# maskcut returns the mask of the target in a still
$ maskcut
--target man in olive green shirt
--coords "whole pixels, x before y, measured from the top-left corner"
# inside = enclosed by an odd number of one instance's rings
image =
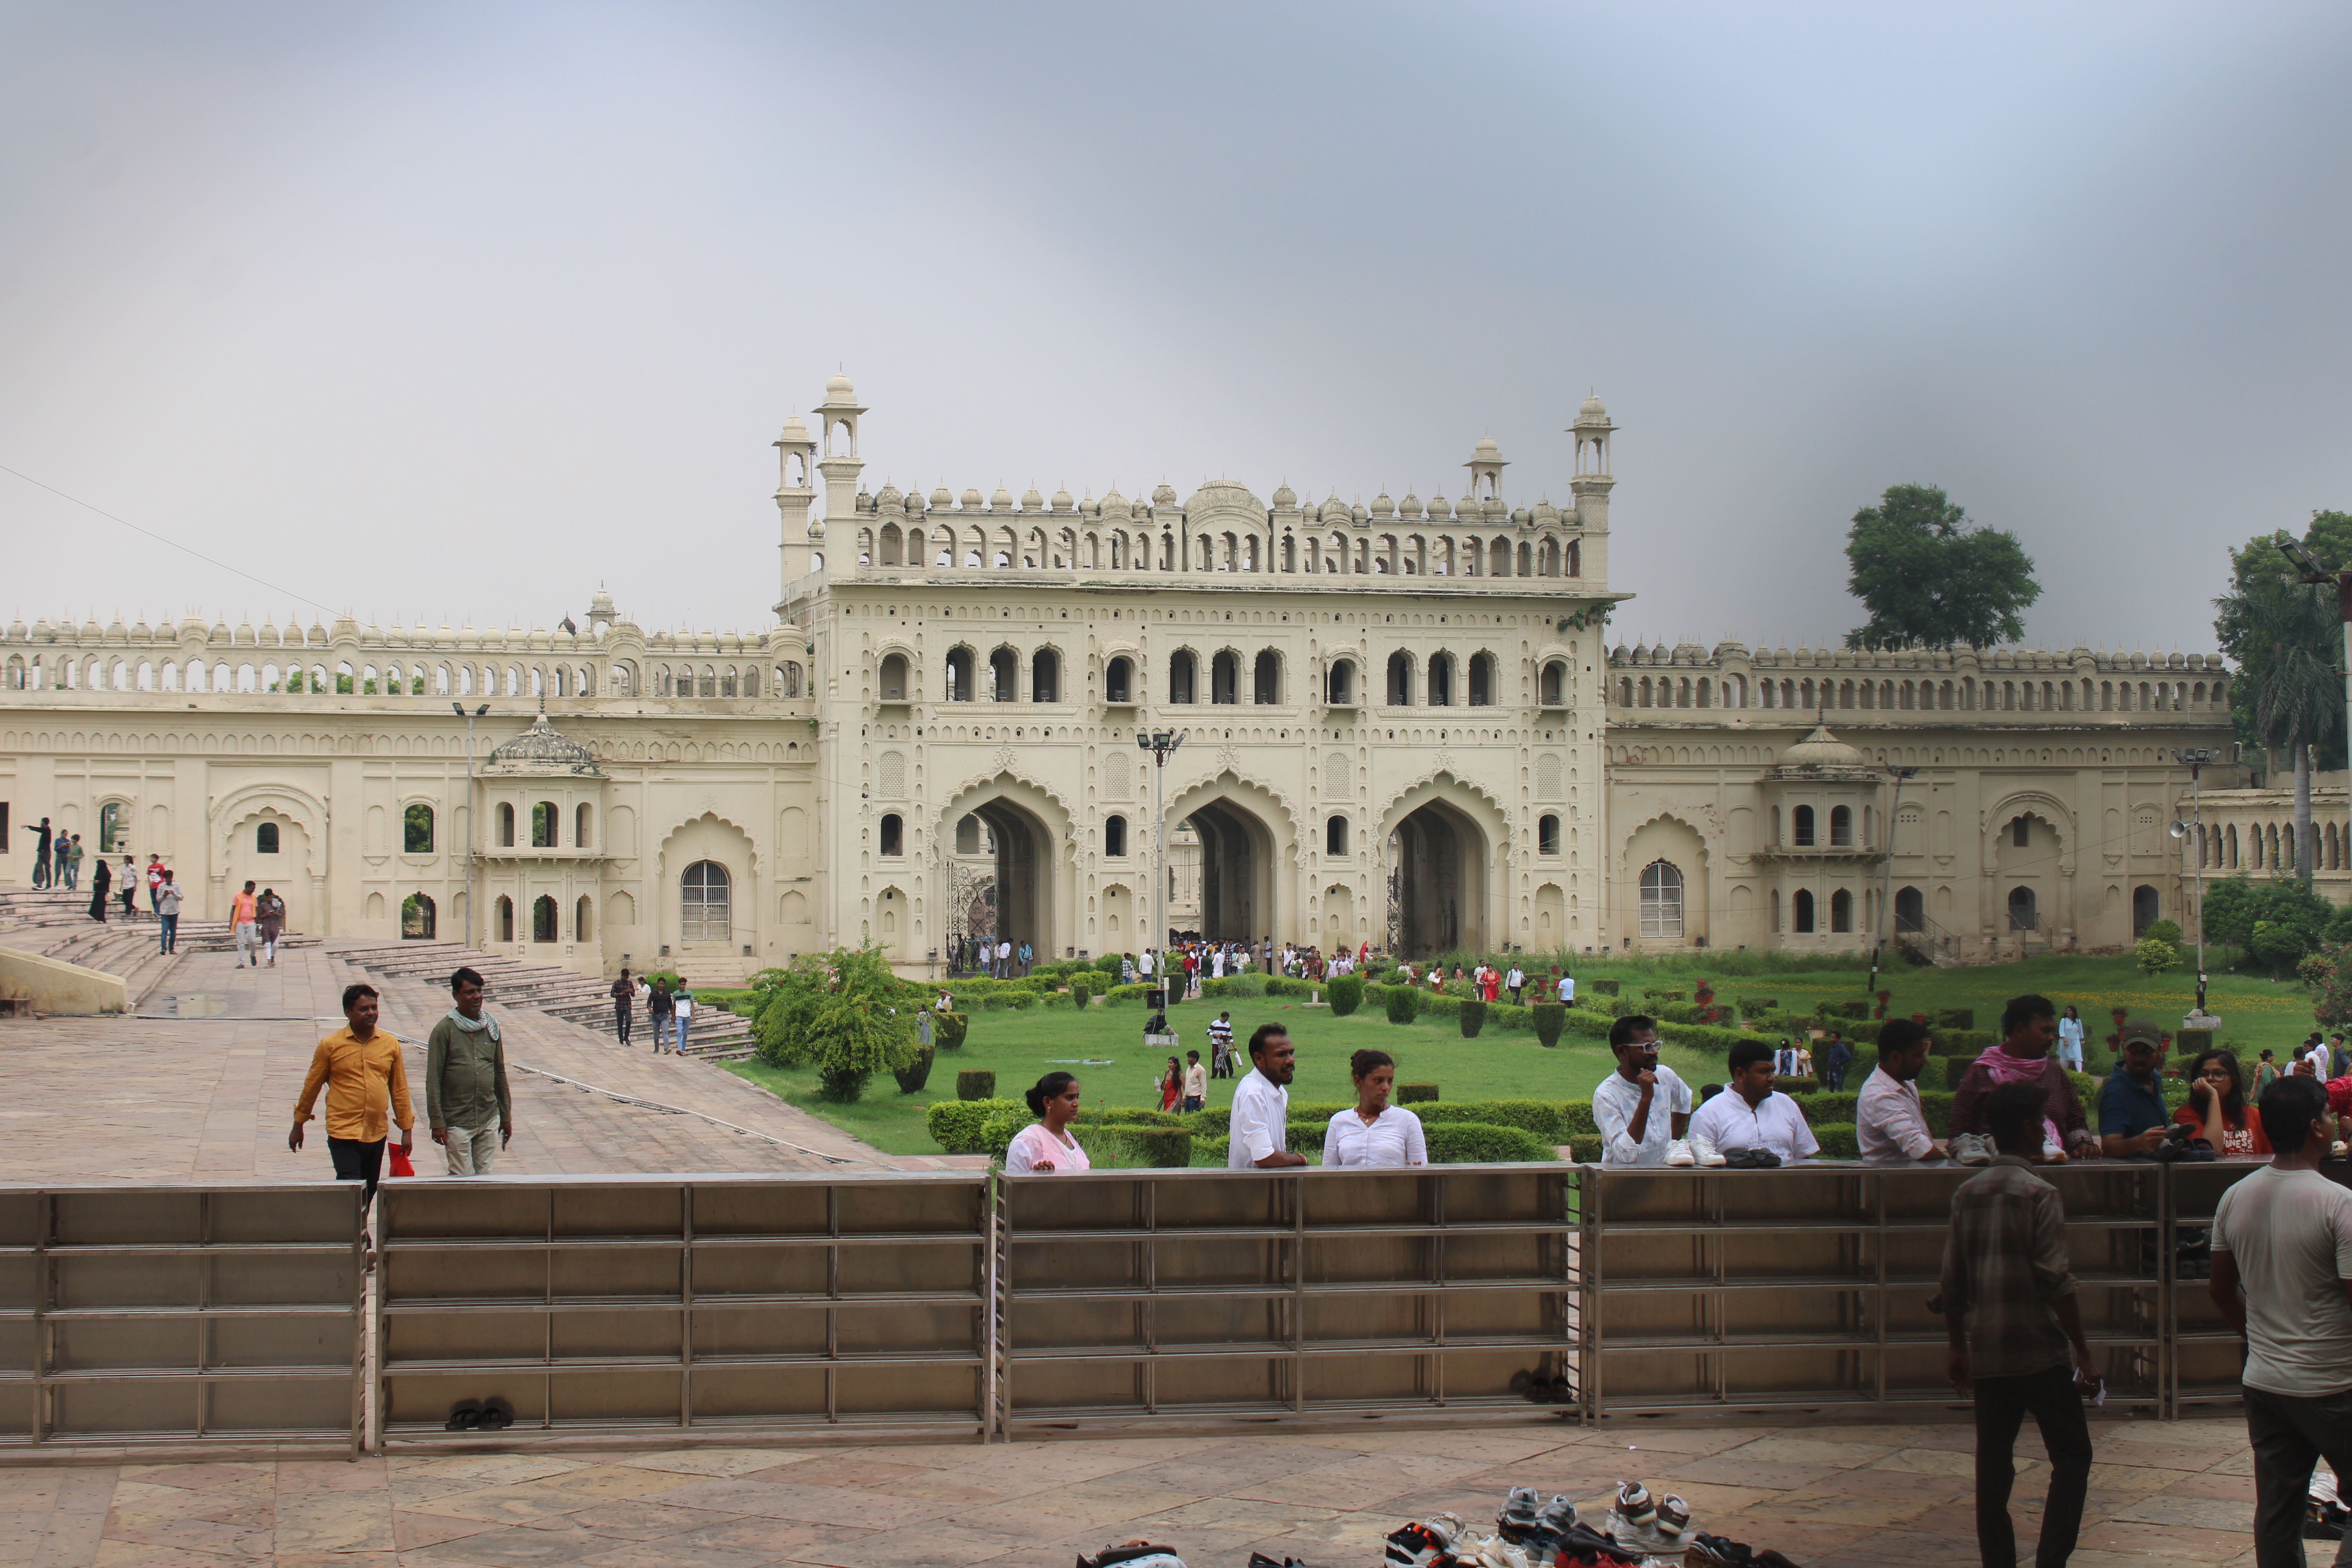
[[[450,979],[456,1007],[434,1026],[429,1037],[425,1079],[428,1121],[433,1139],[444,1146],[450,1176],[489,1174],[496,1156],[511,1135],[511,1104],[499,1024],[484,1012],[484,979],[469,967],[461,967]]]

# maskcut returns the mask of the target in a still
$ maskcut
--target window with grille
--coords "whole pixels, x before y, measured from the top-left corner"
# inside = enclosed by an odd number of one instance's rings
[[[1641,935],[1645,939],[1680,939],[1683,934],[1684,879],[1677,867],[1660,859],[1644,868],[1640,878],[1640,910]]]
[[[715,862],[700,861],[686,868],[681,884],[681,940],[688,941],[730,941],[731,931],[730,879],[725,868]]]

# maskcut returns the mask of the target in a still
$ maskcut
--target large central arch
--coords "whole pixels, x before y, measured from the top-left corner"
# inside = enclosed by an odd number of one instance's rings
[[[1504,928],[1496,912],[1494,870],[1506,844],[1502,820],[1491,803],[1446,773],[1403,794],[1383,816],[1391,907],[1391,942],[1403,955],[1423,956],[1457,950],[1485,952]]]
[[[1298,851],[1288,813],[1269,792],[1225,772],[1182,792],[1167,808],[1167,823],[1190,822],[1201,847],[1200,933],[1210,941],[1255,942],[1266,937],[1290,941],[1299,936],[1293,873]]]
[[[935,842],[953,844],[956,824],[967,815],[978,817],[985,826],[994,849],[992,939],[1031,943],[1042,960],[1076,942],[1066,927],[1068,908],[1057,844],[1066,836],[1066,818],[1057,801],[1037,786],[1001,774],[962,791],[944,809],[935,828]]]

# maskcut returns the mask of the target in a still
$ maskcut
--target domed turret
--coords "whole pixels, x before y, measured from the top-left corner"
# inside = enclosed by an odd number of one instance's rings
[[[1154,506],[1161,508],[1177,506],[1180,498],[1171,486],[1163,480],[1153,491],[1151,500]]]
[[[543,710],[525,731],[494,748],[484,771],[493,773],[602,777],[593,753],[587,747],[552,729]]]
[[[1452,508],[1446,499],[1441,494],[1433,498],[1428,504],[1428,517],[1434,521],[1444,521],[1451,516]]]
[[[1074,500],[1066,488],[1058,487],[1051,500],[1051,510],[1056,512],[1066,512],[1073,510]],[[1029,498],[1034,498],[1036,492],[1033,489],[1024,499],[1024,507],[1034,508],[1034,501]]]
[[[1044,500],[1036,488],[1033,485],[1024,491],[1021,500],[1022,510],[1033,511],[1043,510]]]
[[[985,503],[981,492],[975,488],[970,488],[963,492],[959,504],[964,510],[977,510],[982,508]]]
[[[1423,515],[1423,506],[1418,496],[1409,489],[1406,495],[1399,505],[1399,514],[1405,519],[1418,519]]]
[[[854,386],[845,374],[837,374],[828,379],[826,388],[828,401],[844,402],[853,402],[855,398]]]
[[[1272,504],[1276,510],[1290,510],[1296,507],[1298,498],[1287,484],[1286,479],[1273,494]]]
[[[1859,751],[1834,737],[1823,725],[1818,727],[1782,754],[1779,766],[1814,769],[1835,768],[1866,768],[1869,763]]]
[[[1372,518],[1387,521],[1395,515],[1395,505],[1383,489],[1370,504],[1370,511]]]
[[[1000,484],[991,495],[989,505],[991,510],[996,511],[1010,511],[1013,508],[1013,502],[1011,494],[1003,485]]]
[[[1608,418],[1605,405],[1596,395],[1590,396],[1580,404],[1578,413],[1578,422],[1587,424],[1606,423]]]
[[[950,508],[955,505],[955,499],[942,483],[934,489],[929,498],[929,505],[932,510],[941,510]]]

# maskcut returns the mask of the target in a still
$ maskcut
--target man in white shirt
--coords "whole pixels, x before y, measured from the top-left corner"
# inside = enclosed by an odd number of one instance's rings
[[[1307,1164],[1306,1157],[1286,1150],[1287,1087],[1295,1074],[1295,1050],[1281,1025],[1265,1023],[1255,1030],[1247,1044],[1254,1068],[1236,1084],[1229,1118],[1228,1170],[1273,1169]]]
[[[1504,984],[1510,993],[1513,1005],[1520,1005],[1527,977],[1516,961],[1506,974]]]
[[[1564,973],[1559,979],[1557,989],[1557,999],[1562,1005],[1572,1005],[1575,994],[1575,982],[1572,975]]]
[[[1821,1147],[1794,1100],[1773,1090],[1773,1052],[1759,1040],[1740,1040],[1730,1048],[1727,1064],[1730,1076],[1727,1089],[1699,1107],[1689,1126],[1692,1155],[1711,1165],[1710,1152],[1722,1153],[1731,1164],[1749,1163],[1783,1164],[1811,1156]],[[1757,1159],[1765,1153],[1772,1157],[1767,1162]],[[1745,1162],[1735,1152],[1746,1152]]]
[[[1692,1163],[1693,1156],[1682,1142],[1690,1119],[1692,1098],[1689,1089],[1672,1069],[1658,1064],[1654,1021],[1646,1016],[1632,1015],[1615,1020],[1609,1038],[1619,1065],[1591,1092],[1593,1115],[1604,1142],[1603,1164],[1622,1166],[1657,1166]]]
[[[1866,1080],[1858,1097],[1856,1120],[1858,1151],[1863,1160],[1875,1162],[1919,1161],[1946,1154],[1945,1145],[1932,1137],[1915,1082],[1933,1047],[1926,1027],[1907,1018],[1888,1021],[1882,1027],[1877,1043],[1878,1065]]]
[[[2330,1144],[2328,1094],[2317,1081],[2288,1076],[2264,1089],[2258,1110],[2274,1158],[2222,1194],[2211,1229],[2209,1297],[2244,1338],[2247,1352],[2242,1381],[2256,1490],[2255,1557],[2264,1566],[2304,1563],[2302,1528],[2314,1464],[2324,1457],[2339,1476],[2352,1475],[2352,1195],[2318,1171]],[[2334,1557],[2339,1565],[2352,1560],[2352,1541]]]
[[[1187,1067],[1183,1078],[1182,1110],[1188,1112],[1204,1109],[1208,1070],[1202,1063],[1197,1050],[1187,1051]]]
[[[1002,979],[1010,978],[1012,945],[1008,940],[1000,940],[996,947],[996,977]]]
[[[1153,960],[1151,952],[1147,949],[1137,954],[1137,970],[1139,983],[1148,985],[1150,982],[1153,971]]]

